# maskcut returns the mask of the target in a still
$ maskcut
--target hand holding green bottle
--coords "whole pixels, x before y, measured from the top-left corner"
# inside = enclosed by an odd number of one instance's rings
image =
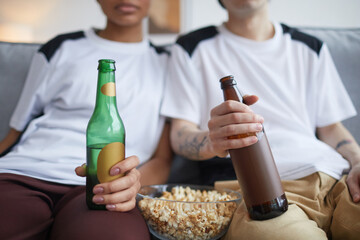
[[[108,175],[115,176],[123,174],[125,175],[110,182],[98,184],[94,186],[93,191],[94,196],[92,200],[96,204],[105,205],[106,209],[110,211],[119,211],[123,212],[128,211],[134,208],[136,204],[135,197],[140,188],[140,173],[136,168],[139,163],[139,159],[135,156],[131,156],[118,163],[111,167]],[[84,164],[76,168],[75,171],[78,176],[85,177],[86,175],[86,164]],[[96,201],[101,200],[98,202]]]

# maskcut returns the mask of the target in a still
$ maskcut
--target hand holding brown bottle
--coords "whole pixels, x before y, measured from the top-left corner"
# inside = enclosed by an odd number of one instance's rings
[[[243,100],[246,104],[239,102],[230,100],[224,102],[212,109],[210,114],[211,118],[208,123],[210,144],[213,151],[218,157],[225,157],[228,153],[227,149],[233,149],[240,148],[251,145],[257,142],[257,137],[250,133],[258,132],[262,130],[262,124],[264,121],[263,117],[253,112],[248,105],[252,105],[258,101],[258,97],[254,95],[246,95]],[[243,136],[239,138],[232,137],[238,135]]]

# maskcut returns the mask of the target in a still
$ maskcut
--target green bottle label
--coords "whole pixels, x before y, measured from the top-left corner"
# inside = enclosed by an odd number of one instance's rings
[[[97,159],[97,177],[100,183],[108,182],[120,177],[124,175],[125,174],[122,174],[114,176],[110,176],[109,172],[112,166],[121,161],[124,160],[125,156],[125,146],[123,143],[119,142],[112,142],[114,143],[107,144],[100,152]]]
[[[115,83],[111,82],[104,84],[101,88],[101,93],[107,96],[113,97],[117,95],[116,94]]]

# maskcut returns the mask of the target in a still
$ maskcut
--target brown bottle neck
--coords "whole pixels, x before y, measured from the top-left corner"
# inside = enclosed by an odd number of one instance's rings
[[[223,88],[223,92],[224,100],[232,100],[242,102],[242,97],[238,90],[237,91],[236,85],[232,85],[234,86],[225,86],[227,87]]]
[[[224,100],[232,100],[242,102],[242,96],[236,86],[236,82],[233,76],[229,75],[231,76],[227,76],[220,79],[221,87],[221,88],[223,91]]]

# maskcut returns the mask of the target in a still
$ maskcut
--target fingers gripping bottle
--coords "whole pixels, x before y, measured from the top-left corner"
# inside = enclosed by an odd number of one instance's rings
[[[89,209],[101,210],[105,209],[105,205],[97,205],[92,202],[93,195],[93,187],[97,184],[111,181],[121,176],[122,175],[110,176],[110,168],[115,164],[125,158],[125,131],[124,126],[117,109],[116,99],[115,78],[115,61],[108,59],[100,59],[98,66],[98,77],[96,101],[94,111],[89,121],[86,132],[87,156],[86,200],[86,202]]]
[[[242,134],[228,138],[242,138],[257,134],[258,142],[250,146],[237,149],[230,149],[229,151],[235,172],[243,194],[244,200],[250,216],[254,220],[264,220],[276,217],[287,211],[288,207],[288,203],[281,182],[265,132],[262,130],[261,132],[255,133]],[[233,76],[227,76],[220,79],[221,87],[223,91],[224,100],[233,100],[242,102],[242,97],[236,86],[236,82]]]

